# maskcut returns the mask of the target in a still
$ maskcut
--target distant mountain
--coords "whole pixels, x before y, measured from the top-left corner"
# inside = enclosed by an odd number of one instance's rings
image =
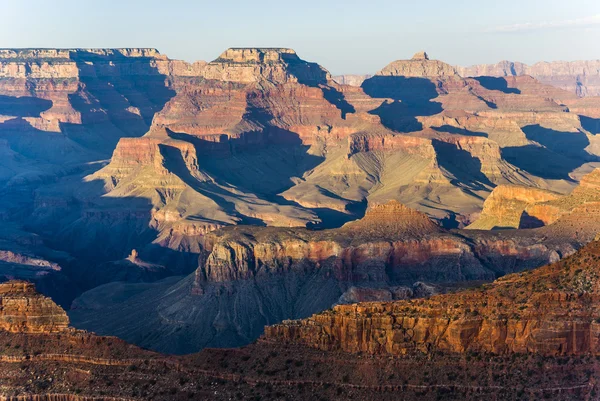
[[[600,96],[600,60],[591,60],[589,61],[575,61],[569,62],[565,61],[543,62],[539,62],[530,66],[522,63],[517,62],[503,61],[496,64],[482,65],[476,65],[468,67],[456,67],[460,75],[467,77],[474,76],[497,76],[495,77],[530,75],[543,83],[551,85],[568,91],[576,94],[580,97],[595,96]]]
[[[494,64],[486,64],[474,65],[469,67],[455,66],[457,73],[464,77],[494,77],[531,76],[540,82],[574,93],[580,97],[593,97],[600,96],[600,60],[590,60],[588,61],[571,61],[539,62],[530,66],[519,62],[504,61]],[[333,80],[340,84],[355,86],[361,86],[364,81],[372,76],[367,74],[359,75],[348,74],[333,76]]]

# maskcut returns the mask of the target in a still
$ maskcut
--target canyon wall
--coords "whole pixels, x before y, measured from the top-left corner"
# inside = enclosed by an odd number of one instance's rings
[[[597,299],[598,258],[600,247],[596,241],[575,254],[557,263],[532,271],[504,277],[479,289],[432,297],[428,299],[387,303],[370,303],[337,306],[333,309],[305,320],[285,322],[265,329],[266,340],[299,343],[325,350],[400,355],[418,350],[429,354],[436,351],[457,352],[526,353],[531,352],[547,355],[579,355],[600,353]]]

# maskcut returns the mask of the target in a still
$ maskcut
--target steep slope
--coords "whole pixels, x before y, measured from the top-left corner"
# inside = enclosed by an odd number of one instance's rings
[[[547,355],[596,355],[600,353],[599,332],[600,312],[597,307],[600,247],[595,241],[573,255],[561,261],[536,270],[504,277],[479,289],[432,297],[428,299],[390,303],[370,303],[336,307],[332,310],[303,321],[289,321],[266,329],[266,338],[270,340],[289,341],[328,350],[340,349],[349,352],[402,355],[417,350],[429,353],[436,351],[464,352],[521,353],[532,352]]]
[[[154,284],[108,284],[85,293],[73,303],[70,315],[76,327],[118,336],[139,345],[171,353],[186,353],[209,346],[229,347],[249,343],[260,335],[263,326],[293,317],[305,317],[339,302],[366,297],[377,299],[401,299],[429,294],[433,291],[444,291],[450,287],[469,285],[470,281],[487,281],[504,274],[539,266],[571,253],[582,244],[590,240],[589,233],[581,237],[573,237],[567,229],[555,234],[535,232],[492,233],[464,231],[449,232],[439,227],[425,215],[395,202],[382,205],[371,205],[362,221],[348,223],[338,229],[315,231],[298,228],[257,227],[241,226],[227,227],[205,235],[203,245],[207,252],[200,260],[195,273],[183,279],[173,278]],[[437,289],[417,282],[438,283]]]
[[[582,177],[579,185],[568,195],[564,195],[535,189],[513,186],[499,186],[495,188],[490,196],[486,199],[482,213],[476,221],[466,228],[472,229],[519,228],[530,228],[547,226],[557,221],[564,215],[566,220],[570,216],[576,218],[586,206],[591,207],[600,200],[598,191],[599,185],[600,169],[596,169]]]
[[[381,345],[385,336],[377,336],[377,345],[366,347],[369,357],[331,349],[339,347],[337,336],[310,338],[319,341],[320,351],[312,341],[305,345],[292,344],[308,338],[288,334],[318,332],[328,320],[323,318],[311,326],[290,323],[267,329],[267,335],[257,343],[240,349],[210,349],[197,354],[181,357],[162,355],[132,346],[114,337],[103,337],[66,327],[66,316],[62,310],[34,292],[29,284],[15,281],[3,286],[0,295],[1,302],[28,301],[31,306],[44,299],[46,308],[34,308],[38,321],[61,322],[34,332],[30,331],[31,325],[12,325],[9,332],[0,324],[0,376],[2,380],[0,399],[94,401],[216,399],[308,399],[317,398],[369,400],[373,399],[394,400],[400,396],[406,400],[467,399],[486,397],[497,399],[593,399],[599,390],[595,378],[599,372],[597,364],[589,355],[576,356],[593,344],[584,334],[591,304],[584,302],[594,296],[593,275],[582,281],[580,271],[562,264],[558,269],[542,268],[541,286],[523,276],[511,276],[484,290],[435,297],[428,301],[414,301],[416,313],[429,313],[443,306],[443,297],[477,307],[483,298],[508,302],[496,307],[504,313],[513,313],[512,302],[523,300],[517,314],[526,318],[539,315],[555,318],[548,323],[553,326],[570,322],[585,310],[581,323],[571,333],[563,328],[541,333],[558,341],[546,342],[540,347],[539,334],[534,341],[528,341],[527,329],[513,346],[501,347],[502,341],[494,342],[497,354],[478,352],[472,323],[467,330],[465,322],[483,316],[451,305],[449,313],[459,317],[451,323],[466,334],[457,338],[453,331],[438,333],[426,340],[415,335],[420,325],[392,337],[398,342],[405,336],[411,336],[409,347],[392,349],[406,351],[401,355],[389,354]],[[376,309],[370,317],[371,328],[389,325],[389,319],[375,319],[389,303],[379,309],[373,302],[365,307],[345,307],[358,312],[337,320],[343,325],[331,331],[347,333],[340,342],[352,352],[351,340],[357,338],[347,329],[362,318],[362,311]],[[549,289],[542,287],[547,283],[560,285],[561,294],[579,294],[557,304],[556,290],[545,296]],[[436,338],[459,340],[458,352],[447,350],[446,344],[458,344],[439,340],[432,348],[420,345]],[[590,255],[596,259],[600,253],[596,248],[587,247],[581,255],[572,257],[574,263]],[[12,312],[13,320],[24,321],[31,311],[20,308]],[[526,343],[530,353],[513,353]],[[369,343],[374,337],[365,329],[364,342]],[[483,305],[480,310],[497,314],[489,305]],[[546,308],[548,298],[555,308]],[[533,299],[524,298],[533,293]],[[487,337],[482,343],[491,343]],[[466,353],[463,344],[469,344]]]

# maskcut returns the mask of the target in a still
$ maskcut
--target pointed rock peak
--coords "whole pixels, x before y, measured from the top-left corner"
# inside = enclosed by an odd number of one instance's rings
[[[398,60],[389,64],[376,74],[379,76],[394,76],[417,77],[429,77],[427,78],[437,77],[459,76],[455,68],[448,64],[438,60],[430,60],[426,52],[419,52],[414,55],[412,59],[408,60]]]
[[[412,58],[412,60],[429,60],[429,56],[428,55],[425,51],[420,51],[422,52],[417,52]]]

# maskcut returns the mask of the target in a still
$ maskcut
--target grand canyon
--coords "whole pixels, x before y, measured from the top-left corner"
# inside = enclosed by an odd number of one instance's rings
[[[402,56],[369,75],[333,75],[322,65],[304,60],[291,48],[229,48],[213,61],[188,63],[147,48],[93,49],[0,49],[0,401],[90,401],[214,399],[400,399],[570,399],[598,399],[600,345],[600,61],[524,63],[453,66],[423,52]]]

